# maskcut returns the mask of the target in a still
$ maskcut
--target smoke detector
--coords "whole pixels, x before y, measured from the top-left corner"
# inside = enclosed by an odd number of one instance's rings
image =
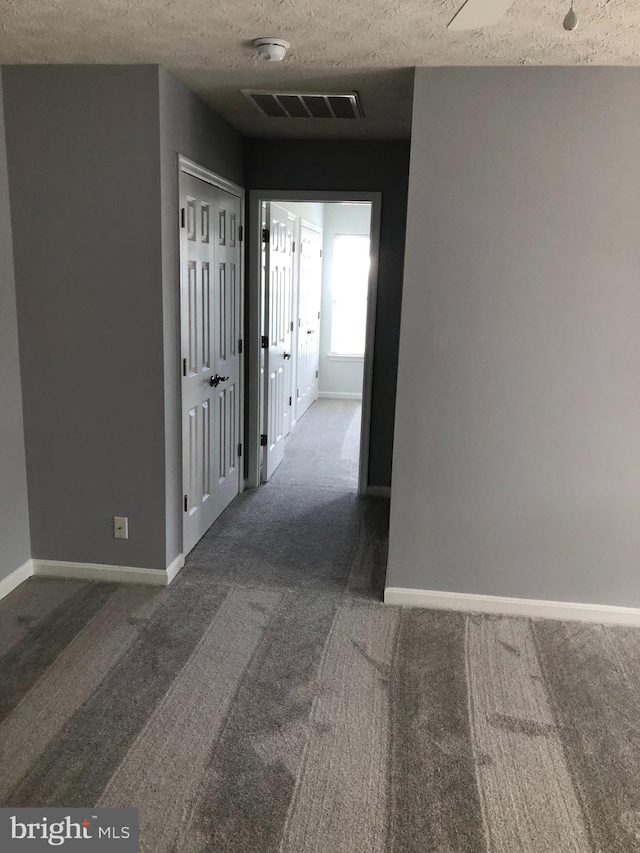
[[[278,61],[282,61],[285,57],[286,53],[290,46],[289,42],[285,40],[271,37],[255,39],[253,44],[260,59],[271,62]]]

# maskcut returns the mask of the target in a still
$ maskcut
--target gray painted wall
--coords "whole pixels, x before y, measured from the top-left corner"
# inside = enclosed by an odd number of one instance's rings
[[[243,182],[243,151],[241,137],[169,73],[155,66],[25,66],[5,68],[8,158],[11,186],[33,552],[35,558],[157,568],[166,567],[181,550],[179,279],[177,154],[181,153],[226,178]],[[113,539],[112,516],[128,516],[131,536],[125,541]]]
[[[325,216],[323,238],[323,265],[321,307],[319,389],[320,393],[362,394],[364,358],[339,359],[330,356],[331,344],[333,297],[332,286],[333,264],[333,246],[336,235],[355,235],[370,236],[371,204],[346,205],[333,203],[325,205]]]
[[[32,545],[34,558],[160,568],[165,566],[165,530],[163,334],[163,306],[161,289],[159,95],[157,66],[25,66],[4,68],[6,130],[12,212]],[[113,539],[112,516],[129,516],[130,539]]]
[[[612,68],[443,68],[418,70],[416,78],[395,444],[388,585],[393,586],[640,607],[640,239],[640,70]]]
[[[0,580],[30,559],[30,543],[22,402],[11,230],[5,142],[2,79],[0,74]]]
[[[242,186],[244,181],[242,137],[165,69],[159,68],[160,115],[160,141],[162,188],[162,282],[164,326],[164,391],[166,494],[166,560],[168,566],[181,551],[182,537],[181,423],[180,418],[181,395],[179,317],[178,161],[178,154],[184,156],[224,178]]]
[[[409,142],[352,142],[317,140],[286,140],[246,139],[245,144],[246,185],[252,189],[382,192],[381,234],[376,331],[373,371],[373,383],[369,470],[369,485],[388,486],[391,481],[391,470],[397,363],[404,254],[409,154]]]

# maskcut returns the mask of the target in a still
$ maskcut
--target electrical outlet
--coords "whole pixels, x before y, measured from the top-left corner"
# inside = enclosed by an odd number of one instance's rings
[[[114,527],[114,538],[121,539],[128,539],[128,517],[114,517],[113,521]]]

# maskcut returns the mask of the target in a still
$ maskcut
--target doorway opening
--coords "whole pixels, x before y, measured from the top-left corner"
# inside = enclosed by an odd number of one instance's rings
[[[304,468],[316,479],[330,480],[332,475],[366,495],[368,483],[372,366],[377,280],[380,209],[380,193],[332,193],[253,191],[250,195],[248,327],[249,339],[261,344],[248,353],[247,485],[252,488],[270,480],[288,454],[303,454],[307,464],[313,456],[319,464]]]

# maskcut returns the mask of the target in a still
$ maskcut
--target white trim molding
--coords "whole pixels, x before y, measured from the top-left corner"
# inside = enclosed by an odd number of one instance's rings
[[[121,582],[161,586],[169,586],[185,564],[184,556],[180,553],[167,569],[151,569],[83,563],[71,563],[62,561],[40,560],[29,560],[0,581],[0,601],[31,576],[69,578],[97,581]]]
[[[352,354],[345,354],[334,352],[329,352],[326,356],[327,359],[336,361],[355,362],[364,363],[364,355]]]
[[[0,600],[8,595],[21,584],[33,575],[33,560],[28,560],[12,572],[7,576],[0,580]]]
[[[70,578],[98,581],[120,582],[162,586],[168,586],[180,570],[184,564],[184,559],[181,554],[167,569],[157,569],[59,561],[33,559],[33,572],[34,576]]]
[[[367,496],[374,497],[378,497],[390,499],[391,495],[391,488],[387,486],[381,486],[369,485],[366,492]]]
[[[318,399],[332,399],[351,400],[362,401],[362,393],[352,392],[341,392],[337,391],[333,392],[332,391],[326,392],[318,392]]]
[[[640,626],[640,608],[633,608],[617,606],[517,598],[487,595],[393,587],[386,587],[383,601],[387,604],[459,611],[474,613],[508,615],[550,619],[578,621],[636,626]]]
[[[242,199],[246,196],[244,188],[214,173],[182,155],[178,155],[178,162],[179,170],[183,172],[206,182]],[[243,223],[243,217],[240,222]]]
[[[183,554],[179,554],[166,569],[167,577],[167,585],[171,584],[177,575],[184,566],[185,564],[185,559]]]

